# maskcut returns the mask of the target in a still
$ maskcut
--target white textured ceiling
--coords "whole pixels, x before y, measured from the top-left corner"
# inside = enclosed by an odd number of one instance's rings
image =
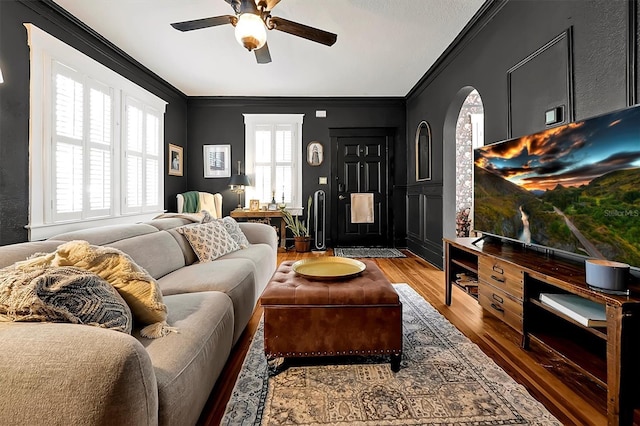
[[[485,0],[283,0],[274,8],[272,15],[336,33],[338,42],[329,47],[277,31],[268,31],[268,43],[273,63],[258,65],[253,55],[236,43],[233,26],[228,25],[182,33],[170,27],[169,23],[233,13],[231,7],[223,0],[55,0],[58,4],[162,78],[189,96],[405,96],[443,52],[482,5]]]

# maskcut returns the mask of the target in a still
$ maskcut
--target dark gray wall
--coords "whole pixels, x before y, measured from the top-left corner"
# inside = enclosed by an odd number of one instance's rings
[[[28,1],[0,0],[0,64],[6,82],[0,86],[0,219],[0,245],[26,241],[27,233],[24,227],[28,222],[29,194],[29,50],[24,22],[30,22],[108,67],[168,102],[165,117],[165,142],[186,146],[187,97],[159,78],[111,44],[48,1]],[[186,189],[186,177],[165,176],[165,209],[175,210],[175,194]]]
[[[630,27],[629,10],[635,4],[622,0],[576,1],[540,1],[513,0],[486,3],[483,15],[470,25],[459,43],[428,72],[407,96],[407,144],[412,147],[415,130],[420,120],[427,120],[432,127],[434,160],[433,181],[415,183],[414,152],[408,149],[407,192],[407,217],[417,218],[417,222],[408,222],[408,247],[436,265],[442,265],[442,236],[454,236],[455,168],[455,119],[466,94],[474,87],[481,94],[485,115],[485,144],[509,138],[509,113],[514,124],[513,137],[544,129],[544,112],[547,107],[565,101],[571,118],[579,120],[628,106],[629,89],[627,79],[631,59],[628,36]],[[567,48],[555,44],[550,50],[544,47],[559,35],[569,32]],[[508,71],[527,58],[526,63],[509,85]],[[569,78],[567,95],[558,96],[558,87],[563,88],[563,78]],[[531,96],[531,103],[523,102],[522,93]],[[567,55],[566,61],[558,60],[565,50]],[[637,77],[632,74],[631,83],[636,83]],[[534,52],[544,52],[539,57]]]
[[[472,87],[479,90],[485,109],[485,143],[509,138],[509,122],[514,136],[541,130],[544,108],[566,101],[567,117],[578,120],[620,108],[634,102],[640,92],[636,73],[639,41],[637,0],[589,0],[578,1],[490,0],[455,42],[407,95],[406,99],[187,98],[134,60],[67,14],[50,1],[2,0],[0,4],[0,62],[5,78],[0,95],[0,244],[25,241],[28,216],[28,165],[29,55],[23,22],[31,22],[169,102],[165,119],[165,141],[185,147],[185,177],[165,176],[165,209],[175,210],[175,194],[190,189],[224,193],[226,213],[236,202],[236,197],[230,192],[224,179],[204,179],[202,173],[202,144],[232,144],[233,172],[236,158],[244,158],[244,128],[242,113],[305,113],[303,140],[305,145],[313,139],[328,144],[330,127],[394,127],[398,129],[394,153],[394,233],[397,246],[405,246],[404,234],[408,230],[407,247],[437,265],[442,265],[442,236],[453,234],[455,188],[454,125],[461,104]],[[427,120],[431,126],[433,141],[432,181],[415,183],[414,134],[420,120]],[[321,187],[317,183],[318,176],[328,176],[330,184],[323,188],[330,195],[332,147],[325,145],[325,163],[320,167],[304,166],[304,197]],[[568,33],[567,45],[545,50],[545,45],[563,33]],[[527,58],[534,58],[516,71],[515,79],[509,81],[508,72]],[[316,109],[327,110],[327,119],[314,118]],[[567,94],[559,97],[557,88],[567,86]],[[557,59],[567,51],[567,57],[558,68]],[[530,104],[522,99],[532,94],[536,95]],[[569,81],[559,81],[568,73]],[[544,52],[540,59],[534,52]]]
[[[188,189],[223,193],[224,215],[237,206],[237,196],[229,190],[227,178],[204,179],[203,174],[203,145],[214,144],[231,144],[232,173],[237,173],[237,160],[241,160],[244,168],[244,114],[304,114],[302,141],[305,152],[307,144],[312,141],[319,141],[323,144],[325,160],[321,166],[313,167],[303,162],[303,200],[320,188],[328,194],[327,219],[330,217],[331,202],[330,198],[333,182],[331,171],[333,148],[330,144],[329,129],[352,127],[388,127],[397,129],[394,147],[393,177],[394,181],[394,240],[398,246],[405,246],[404,201],[406,178],[406,152],[404,140],[405,128],[405,103],[403,98],[351,98],[337,99],[315,98],[190,98],[188,106],[188,147],[187,159],[190,166],[188,177]],[[326,110],[327,118],[316,118],[315,110]],[[322,176],[328,177],[328,185],[319,185],[317,179]]]

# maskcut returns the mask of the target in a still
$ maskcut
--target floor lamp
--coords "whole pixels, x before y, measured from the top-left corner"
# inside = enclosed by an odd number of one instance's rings
[[[243,210],[242,206],[241,197],[245,190],[245,187],[250,186],[250,182],[248,176],[241,174],[241,161],[238,161],[238,174],[231,176],[229,183],[232,192],[236,193],[238,197],[238,205],[236,210]]]

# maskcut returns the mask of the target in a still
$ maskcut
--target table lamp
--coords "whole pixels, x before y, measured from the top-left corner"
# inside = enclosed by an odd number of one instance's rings
[[[229,183],[232,192],[236,193],[238,197],[238,205],[236,210],[242,210],[242,206],[241,197],[245,190],[245,186],[250,186],[250,182],[248,176],[241,173],[241,161],[238,161],[238,174],[231,176]]]

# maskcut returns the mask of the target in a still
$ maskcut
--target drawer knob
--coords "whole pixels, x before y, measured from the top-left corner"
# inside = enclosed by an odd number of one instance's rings
[[[503,302],[504,304],[504,302],[503,298],[494,293],[493,294],[492,296],[493,300],[494,300],[502,304]]]
[[[499,282],[504,283],[506,279],[497,277],[495,275],[491,275],[491,278],[496,281]]]
[[[498,273],[500,274],[504,274],[504,270],[496,264],[492,267],[493,271]]]

